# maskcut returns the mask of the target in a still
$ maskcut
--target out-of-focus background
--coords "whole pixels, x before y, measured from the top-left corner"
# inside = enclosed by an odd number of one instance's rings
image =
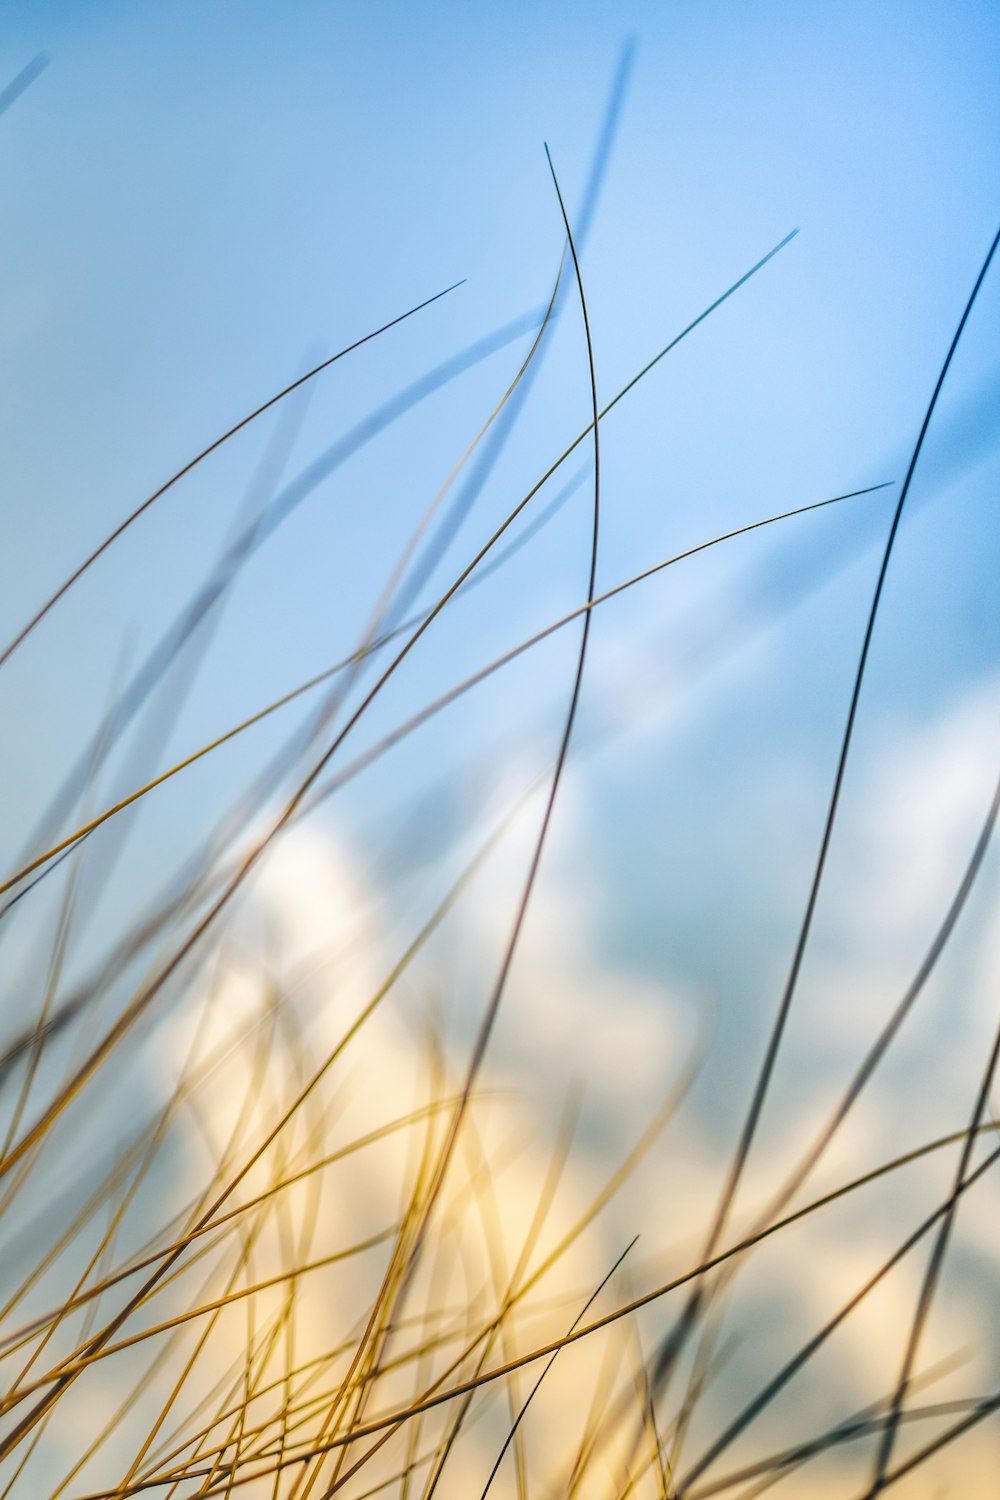
[[[4,376],[0,418],[0,649],[130,511],[227,429],[307,369],[458,282],[452,291],[342,358],[207,459],[136,521],[49,612],[0,670],[4,880],[118,800],[437,599],[591,420],[589,355],[571,258],[533,361],[485,436],[466,452],[519,373],[554,289],[565,237],[546,141],[579,251],[600,407],[795,229],[797,234],[676,346],[600,422],[599,592],[712,537],[813,502],[886,485],[690,556],[594,610],[578,717],[532,901],[488,1052],[482,1087],[514,1091],[528,1175],[541,1173],[568,1091],[580,1090],[575,1168],[584,1183],[611,1171],[696,1057],[696,1077],[656,1156],[603,1222],[595,1274],[640,1230],[630,1274],[636,1294],[696,1260],[750,1096],[805,905],[882,549],[929,398],[997,223],[999,16],[970,4],[469,6],[41,3],[6,5],[0,24],[0,273]],[[582,627],[572,623],[483,682],[339,787],[330,780],[439,695],[587,599],[594,498],[594,439],[585,435],[395,672],[314,783],[295,831],[279,839],[141,1019],[113,1087],[76,1096],[37,1202],[44,1207],[100,1136],[126,1140],[134,1102],[170,1087],[213,970],[240,957],[290,994],[309,1049],[330,1045],[340,984],[360,1002],[427,921],[486,837],[504,835],[393,995],[399,1027],[348,1086],[378,1092],[407,1071],[429,1014],[459,1078],[498,972],[530,861],[573,685]],[[830,856],[795,1003],[738,1206],[748,1224],[835,1102],[918,969],[960,884],[994,792],[1000,710],[997,269],[986,278],[948,375],[909,492],[878,616]],[[41,1012],[57,1016],[191,867],[218,868],[265,833],[391,659],[389,646],[222,745],[105,825],[3,916],[3,1047],[17,1049]],[[1000,890],[989,854],[951,939],[903,1032],[814,1177],[817,1192],[967,1124],[997,1023]],[[959,1147],[760,1256],[731,1317],[737,1347],[703,1407],[702,1447],[948,1191]],[[963,1199],[918,1368],[954,1359],[939,1387],[951,1399],[996,1389],[997,1186],[987,1177]],[[928,1241],[872,1310],[860,1313],[766,1429],[775,1448],[882,1397],[899,1371]],[[10,1128],[16,1140],[79,1049],[109,1026],[154,957],[133,954],[109,983],[98,1016],[71,1014]],[[1000,1473],[994,1417],[915,1474],[913,1493],[991,1494]],[[870,1436],[824,1469],[830,1494],[863,1494],[875,1446]],[[33,1472],[54,1489],[74,1438]],[[482,1482],[474,1451],[454,1488]],[[49,1229],[16,1242],[28,1262]],[[669,1319],[646,1325],[648,1358]]]

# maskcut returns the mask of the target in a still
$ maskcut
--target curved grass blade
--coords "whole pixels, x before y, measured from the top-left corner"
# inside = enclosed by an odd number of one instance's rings
[[[344,357],[463,285],[465,281],[459,281],[426,299],[340,350],[282,389],[237,422],[179,469],[162,485],[142,502],[84,559],[28,621],[0,654],[0,669],[53,608],[101,556],[148,510],[177,483],[209,456],[265,412],[310,380]]]

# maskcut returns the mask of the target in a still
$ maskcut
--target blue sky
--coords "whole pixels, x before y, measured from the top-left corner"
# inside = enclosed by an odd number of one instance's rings
[[[994,90],[999,27],[986,6],[563,6],[481,9],[376,5],[98,7],[8,6],[0,42],[9,77],[42,52],[50,64],[2,120],[8,394],[4,404],[3,633],[9,636],[80,557],[169,472],[311,362],[462,277],[463,287],[332,370],[315,387],[285,473],[290,478],[352,424],[434,365],[546,300],[560,251],[562,226],[542,147],[549,142],[572,217],[581,205],[622,55],[633,47],[627,85],[582,257],[602,400],[793,227],[799,236],[631,394],[606,422],[600,580],[606,585],[717,530],[861,485],[899,478],[957,317],[993,231],[998,132]],[[164,752],[183,753],[349,650],[409,530],[514,372],[528,344],[524,334],[409,413],[308,500],[246,570]],[[271,433],[261,422],[145,517],[48,620],[5,671],[5,713],[21,727],[18,788],[5,801],[4,824],[25,835],[39,791],[67,764],[130,659],[138,661],[223,540]],[[871,704],[919,717],[996,663],[995,472],[989,414],[996,391],[996,278],[985,289],[942,400],[896,560],[872,666]],[[765,754],[777,733],[822,759],[836,733],[872,575],[872,546],[890,514],[886,494],[722,550],[614,605],[616,635],[714,629],[721,599],[782,600],[843,552],[847,569],[781,632],[768,696],[753,685],[744,729]],[[582,598],[587,553],[589,479],[554,521],[395,689],[400,711]],[[443,583],[587,419],[589,396],[581,322],[571,286],[540,374],[495,472],[437,576]],[[554,669],[567,683],[574,646],[568,637],[518,669],[526,702],[550,702]],[[214,796],[259,753],[241,745],[221,770],[192,775],[178,806]],[[477,709],[425,752],[424,770],[475,733]]]

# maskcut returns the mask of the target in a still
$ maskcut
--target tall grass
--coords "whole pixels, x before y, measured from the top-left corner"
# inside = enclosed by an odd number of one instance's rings
[[[775,1096],[844,803],[882,595],[940,393],[998,243],[994,240],[939,360],[906,470],[758,515],[601,586],[602,441],[620,403],[758,276],[780,276],[789,234],[735,279],[606,399],[588,313],[586,255],[553,165],[553,230],[564,246],[544,304],[396,390],[387,359],[385,400],[291,481],[285,478],[310,391],[368,342],[387,347],[400,323],[430,319],[454,288],[435,289],[262,400],[142,499],[40,601],[0,654],[3,669],[62,629],[73,593],[93,571],[114,567],[123,539],[202,466],[272,422],[230,537],[137,666],[126,661],[20,851],[9,851],[0,891],[7,982],[1,1047],[0,1496],[19,1497],[436,1495],[753,1496],[780,1485],[795,1495],[925,1494],[954,1477],[955,1494],[992,1493],[988,1442],[1000,1395],[975,1383],[989,1364],[991,1289],[966,1289],[981,1322],[979,1352],[929,1334],[967,1206],[994,1189],[996,1035],[952,1127],[894,1151],[888,1127],[862,1166],[850,1133],[976,891],[1000,807],[998,787],[906,992],[864,1036],[844,1082],[805,1116]],[[705,1018],[663,1049],[656,1008],[601,987],[585,912],[553,971],[538,936],[558,927],[559,824],[573,770],[600,756],[623,726],[581,720],[591,639],[615,599],[651,588],[709,551],[848,508],[886,518],[815,855],[803,881],[787,976],[770,999],[770,1034],[722,1017],[739,1050],[738,1121],[712,1081],[714,1039]],[[164,765],[160,759],[230,601],[258,552],[308,494],[422,403],[500,352],[511,365],[474,432],[447,435],[455,460],[406,537],[372,539],[383,580],[341,658]],[[576,435],[490,525],[474,507],[541,388],[534,381],[555,339],[575,340],[588,410]],[[504,632],[507,579],[568,518],[586,540],[572,606],[467,670],[465,646],[492,639],[461,624],[471,596]],[[463,819],[447,828],[425,764],[397,753],[493,683],[537,659],[548,734],[543,751],[512,690],[480,713]],[[186,798],[193,776],[267,723],[274,733],[248,774]],[[366,848],[322,818],[332,798],[375,829]],[[532,1029],[517,1045],[496,1035],[513,989]],[[575,1080],[578,1032],[597,1036],[596,1079]],[[127,845],[140,830],[155,886],[130,874]],[[641,1034],[620,1076],[614,1051],[637,1016]],[[724,634],[694,653],[698,673],[731,646]],[[860,1324],[862,1355],[823,1363]],[[694,1126],[707,1078],[715,1135]],[[584,1093],[606,1085],[612,1107],[588,1116]],[[13,104],[40,69],[34,64],[0,98]],[[168,825],[136,821],[171,795]],[[560,1014],[566,1029],[548,1052],[542,1039]],[[789,1135],[761,1140],[776,1111]],[[599,149],[588,205],[607,161]]]

